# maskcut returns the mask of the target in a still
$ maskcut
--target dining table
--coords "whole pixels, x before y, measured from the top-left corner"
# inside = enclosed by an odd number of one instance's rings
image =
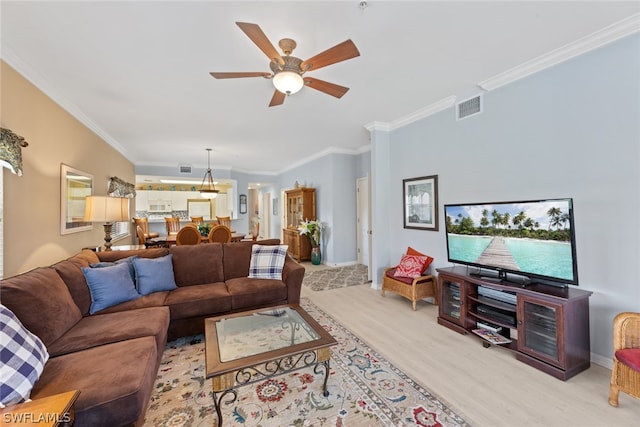
[[[176,244],[176,234],[171,234],[169,235],[159,236],[159,237],[148,239],[145,243],[146,246],[171,246]],[[234,242],[240,241],[244,239],[245,235],[241,233],[236,233],[231,234],[231,241]],[[201,243],[209,243],[208,236],[202,236]]]

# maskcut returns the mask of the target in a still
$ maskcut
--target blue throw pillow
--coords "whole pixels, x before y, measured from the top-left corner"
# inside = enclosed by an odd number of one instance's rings
[[[139,294],[146,295],[156,292],[173,290],[177,288],[174,276],[172,260],[172,253],[166,256],[155,258],[141,258],[137,257],[132,260],[134,266],[136,277],[136,284]]]
[[[133,257],[134,258],[138,256],[134,255],[133,256],[125,258],[120,259],[113,262],[104,261],[97,263],[91,263],[90,266],[92,268],[101,268],[113,266],[117,264],[126,263],[129,267],[129,271],[131,276],[134,281],[135,279],[135,272],[132,261]]]
[[[127,263],[121,263],[110,266],[99,268],[81,267],[90,291],[92,302],[89,311],[90,315],[109,307],[141,297],[136,290]]]
[[[39,378],[49,357],[47,350],[39,338],[24,327],[14,313],[4,306],[0,304],[0,353],[2,357],[2,367],[0,371],[0,406],[19,403],[29,398],[32,388]]]
[[[257,278],[282,280],[282,271],[286,259],[288,246],[286,245],[262,245],[254,244],[252,247],[252,252],[249,271],[249,278]]]

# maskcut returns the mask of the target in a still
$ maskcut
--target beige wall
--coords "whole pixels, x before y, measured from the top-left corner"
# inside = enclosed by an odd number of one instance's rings
[[[108,178],[114,175],[129,182],[135,182],[135,166],[121,154],[59,106],[4,62],[0,61],[0,124],[26,139],[30,146],[23,149],[23,176],[19,177],[2,168],[4,176],[4,276],[8,277],[39,266],[48,265],[78,252],[83,247],[103,244],[104,232],[101,224],[95,224],[92,230],[64,235],[60,234],[60,167],[62,163],[92,174],[94,178],[94,195],[106,195]],[[114,243],[133,244],[133,238],[129,237]]]

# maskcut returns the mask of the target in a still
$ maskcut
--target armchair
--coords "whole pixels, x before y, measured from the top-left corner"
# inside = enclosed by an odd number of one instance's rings
[[[416,278],[400,277],[395,277],[394,274],[397,267],[393,267],[384,269],[381,295],[384,296],[386,290],[400,295],[408,299],[412,302],[412,307],[415,312],[416,308],[416,302],[424,298],[433,297],[434,304],[438,304],[435,280],[432,275],[422,275]]]
[[[640,313],[626,312],[621,312],[613,319],[613,348],[614,352],[612,373],[611,377],[609,397],[608,401],[611,406],[618,407],[619,392],[622,391],[633,397],[640,399]]]

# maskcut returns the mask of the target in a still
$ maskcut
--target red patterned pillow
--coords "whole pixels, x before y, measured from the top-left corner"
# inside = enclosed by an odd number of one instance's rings
[[[424,264],[422,272],[424,273],[426,271],[433,260],[433,258],[427,255],[423,254],[416,250],[411,247],[408,247],[407,251],[407,255],[411,255],[422,256],[426,257],[426,260]]]
[[[394,274],[395,277],[403,277],[416,278],[420,276],[423,271],[423,267],[426,260],[426,256],[406,255],[406,254],[402,256],[400,264],[398,265]]]

